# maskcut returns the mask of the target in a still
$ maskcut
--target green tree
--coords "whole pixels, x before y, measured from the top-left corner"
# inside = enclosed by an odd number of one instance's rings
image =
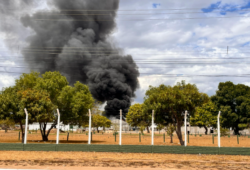
[[[205,129],[205,133],[207,136],[208,128],[209,127],[216,127],[218,111],[218,109],[211,101],[207,103],[205,103],[200,107],[198,107],[196,108],[194,116],[190,118],[191,125],[194,126],[204,127]]]
[[[53,104],[57,105],[58,104],[58,100],[57,100],[63,88],[69,84],[65,76],[62,76],[58,71],[52,72],[48,71],[50,72],[44,72],[46,73],[42,74],[42,77],[37,78],[36,84],[34,88],[37,90],[46,90],[49,94],[50,99],[53,103]]]
[[[104,116],[102,116],[98,114],[93,114],[92,117],[92,127],[96,127],[98,134],[99,132],[98,126],[99,127],[104,127],[102,128],[106,127],[109,128],[111,125],[111,121],[107,118]]]
[[[151,114],[148,114],[148,112],[145,112],[144,109],[145,106],[142,104],[135,104],[131,106],[130,106],[129,110],[126,116],[126,120],[129,125],[131,126],[135,126],[139,127],[142,133],[145,128],[147,128],[147,132],[149,133],[149,126],[151,126],[151,121],[150,121],[152,118]]]
[[[9,128],[14,128],[15,126],[15,122],[11,119],[7,118],[6,120],[0,120],[0,128],[7,131]]]
[[[164,125],[160,124],[157,124],[157,129],[159,132],[160,135],[160,132],[163,128],[164,130]]]
[[[0,120],[4,121],[8,120],[12,120],[16,123],[14,124],[19,124],[21,129],[22,135],[22,143],[24,140],[24,131],[23,126],[25,123],[25,115],[19,113],[19,108],[20,100],[17,95],[17,91],[18,91],[16,87],[7,87],[9,88],[4,88],[1,95],[0,96]]]
[[[19,107],[20,109],[18,113],[19,114],[24,116],[25,115],[24,110],[26,107],[29,117],[28,115],[28,120],[31,124],[34,122],[39,122],[40,128],[41,133],[43,141],[48,141],[48,137],[53,127],[52,127],[47,131],[46,132],[47,122],[51,122],[55,119],[54,112],[56,108],[56,107],[51,101],[49,97],[49,94],[45,91],[27,89],[29,90],[19,91],[18,93],[18,97],[20,101]]]
[[[38,72],[32,72],[29,74],[22,74],[19,79],[15,80],[15,86],[3,89],[3,90],[0,96],[0,120],[4,120],[11,119],[16,123],[20,124],[23,139],[24,135],[24,131],[23,126],[25,122],[25,114],[23,109],[26,107],[29,113],[29,123],[34,123],[32,122],[38,121],[40,125],[41,133],[43,140],[48,140],[48,136],[51,130],[56,127],[57,123],[56,108],[60,110],[61,115],[61,119],[64,124],[69,124],[80,125],[87,121],[87,111],[92,108],[94,100],[87,86],[78,82],[76,83],[74,87],[69,86],[67,79],[58,72],[47,72],[40,77]],[[46,134],[45,132],[49,121],[53,122]]]
[[[85,85],[79,82],[75,82],[74,87],[69,86],[65,86],[62,90],[58,98],[58,106],[60,110],[61,118],[61,120],[64,124],[79,125],[87,124],[88,120],[88,109],[91,109],[94,105],[94,100],[89,90],[88,86]]]
[[[174,124],[176,127],[176,133],[179,139],[181,145],[184,145],[184,142],[182,138],[181,127],[183,125],[184,113],[186,109],[192,117],[194,114],[195,108],[209,101],[209,97],[204,93],[200,93],[197,87],[193,84],[187,84],[183,81],[172,87],[170,86],[161,85],[158,87],[154,87],[150,86],[148,91],[147,89],[146,94],[144,101],[144,105],[147,106],[147,112],[149,113],[155,110],[155,122],[156,124],[160,123],[166,126],[170,123]]]
[[[28,74],[27,73],[23,73],[19,78],[20,79],[16,79],[15,82],[15,87],[17,90],[18,91],[23,90],[32,89],[37,85],[37,81],[39,77],[40,73],[36,72],[32,72]]]
[[[224,82],[219,83],[218,90],[217,90],[215,95],[210,98],[221,111],[221,115],[222,127],[229,128],[231,127],[234,131],[234,134],[239,134],[239,131],[245,129],[248,125],[250,121],[250,87],[247,86],[242,84],[235,85],[231,82],[230,81],[223,83]]]
[[[170,143],[173,143],[173,133],[175,132],[176,128],[176,126],[171,123],[169,123],[165,128],[165,129],[167,133],[170,137]]]
[[[49,98],[55,107],[59,105],[58,100],[58,98],[61,93],[62,89],[68,85],[69,84],[65,76],[61,75],[60,72],[56,71],[52,72],[48,71],[49,72],[46,72],[36,79],[36,84],[33,88],[36,90],[42,91],[46,91],[49,95]],[[47,135],[45,132],[47,128],[48,121],[47,120],[41,121],[39,121],[40,128],[43,140],[46,141],[48,140],[48,136],[50,132],[53,128],[56,128],[57,122],[57,116],[53,116],[53,118],[49,120],[52,124],[47,131]],[[56,107],[52,112],[47,114],[53,115],[57,115],[56,112]],[[61,108],[59,107],[58,108],[61,112]]]
[[[18,91],[23,91],[32,89],[34,93],[35,92],[39,91],[44,94],[45,90],[48,96],[49,94],[49,98],[52,103],[54,107],[54,111],[53,109],[48,115],[55,115],[55,106],[59,104],[57,99],[61,92],[63,87],[64,87],[69,84],[66,78],[67,77],[62,76],[59,72],[55,71],[56,72],[46,72],[40,76],[40,74],[36,72],[32,72],[28,74],[22,74],[19,79],[16,80],[16,82],[15,86]],[[57,117],[53,116],[53,118],[50,118],[49,121],[53,122],[46,133],[47,126],[48,120],[44,119],[44,122],[41,118],[38,122],[40,126],[41,135],[43,140],[46,141],[48,140],[48,134],[49,136],[51,130],[56,127],[57,123]],[[29,123],[35,122],[30,120],[29,119]],[[20,115],[23,111],[21,109]],[[41,112],[38,114],[42,114]]]

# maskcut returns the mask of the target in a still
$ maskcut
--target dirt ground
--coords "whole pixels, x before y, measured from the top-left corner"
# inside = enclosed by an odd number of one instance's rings
[[[139,140],[139,133],[122,133],[122,145],[151,145],[151,134],[146,134],[141,136],[141,143]],[[239,145],[237,141],[237,136],[226,136],[221,138],[221,147],[250,147],[250,140],[249,136],[239,136]],[[188,146],[217,146],[217,137],[214,137],[214,143],[211,135],[189,135],[189,141]],[[115,137],[112,132],[107,132],[103,134],[101,133],[93,133],[92,140],[92,144],[119,144],[119,135],[116,135],[116,142]],[[69,139],[67,142],[67,133],[60,133],[60,143],[81,144],[87,144],[88,140],[88,135],[85,133],[69,133]],[[28,143],[56,143],[56,133],[51,133],[49,136],[49,142],[43,142],[41,136],[41,135],[38,130],[38,132],[31,132],[27,137]],[[8,131],[6,134],[4,131],[0,131],[0,143],[18,143],[22,142],[18,140],[19,132],[15,131]],[[173,143],[170,143],[170,137],[166,135],[164,140],[163,134],[155,133],[154,142],[155,145],[180,145],[178,139],[175,134],[173,138]]]
[[[250,156],[211,155],[186,155],[170,154],[166,154],[122,153],[106,153],[84,152],[53,152],[19,151],[0,151],[0,168],[5,168],[26,169],[30,168],[35,169],[59,169],[64,170],[68,169],[73,170],[88,169],[92,166],[92,170],[115,170],[120,168],[124,170],[127,169],[131,170],[135,168],[147,170],[151,169],[158,170],[162,169],[179,170],[197,170],[201,169],[206,170],[221,170],[225,169],[230,170],[237,170],[250,169]]]

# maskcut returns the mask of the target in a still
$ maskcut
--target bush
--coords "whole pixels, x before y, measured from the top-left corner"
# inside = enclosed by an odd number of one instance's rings
[[[222,136],[226,136],[230,135],[230,131],[228,129],[224,128],[220,128],[220,135]],[[216,129],[216,133],[219,133],[217,131]]]

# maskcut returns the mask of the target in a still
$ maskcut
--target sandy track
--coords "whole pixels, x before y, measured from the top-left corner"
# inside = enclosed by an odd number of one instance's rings
[[[188,169],[192,170],[201,169],[207,170],[208,169],[225,169],[229,170],[244,169],[250,169],[250,156],[241,156],[207,155],[189,155],[167,154],[146,154],[138,153],[140,154],[132,153],[105,153],[83,152],[48,152],[8,151],[0,151],[0,168],[22,168],[42,168],[53,167],[57,169],[64,168],[68,169],[84,167],[125,168],[149,168],[172,169]],[[102,170],[103,169],[98,168],[98,170]]]

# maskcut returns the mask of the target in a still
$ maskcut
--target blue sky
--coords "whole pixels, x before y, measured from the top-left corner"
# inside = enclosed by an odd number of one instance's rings
[[[220,15],[225,15],[230,12],[238,12],[240,14],[246,14],[247,12],[243,11],[249,9],[250,7],[250,3],[249,1],[245,1],[243,4],[237,3],[239,4],[235,3],[224,3],[221,1],[217,1],[219,2],[213,3],[206,8],[202,8],[201,10],[205,13],[207,13],[215,11],[219,11],[220,13]]]

